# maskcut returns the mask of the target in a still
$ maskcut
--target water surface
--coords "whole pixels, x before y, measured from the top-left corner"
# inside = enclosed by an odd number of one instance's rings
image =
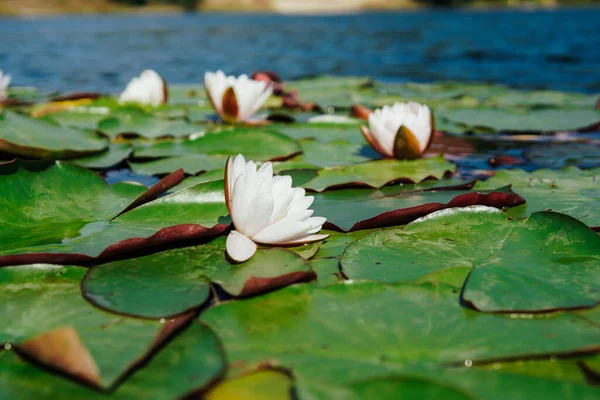
[[[292,79],[321,74],[352,75],[370,75],[381,79],[423,81],[450,80],[498,82],[532,88],[546,87],[558,89],[593,92],[600,90],[600,36],[598,32],[600,9],[584,10],[566,10],[554,11],[431,11],[361,14],[337,16],[296,16],[237,14],[192,14],[153,16],[120,15],[51,17],[30,19],[0,19],[0,68],[10,72],[17,84],[38,86],[44,89],[118,91],[136,73],[147,67],[155,68],[171,82],[200,82],[205,71],[222,68],[231,73],[249,72],[258,69],[274,69],[285,78]]]

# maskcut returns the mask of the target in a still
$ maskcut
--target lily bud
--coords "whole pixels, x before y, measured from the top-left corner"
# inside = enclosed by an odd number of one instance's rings
[[[150,105],[157,106],[166,103],[168,96],[168,90],[166,82],[159,74],[152,70],[146,70],[142,72],[140,76],[132,79],[129,83],[126,88],[121,94],[119,100],[120,103],[133,102],[145,105]]]
[[[420,157],[430,145],[435,128],[433,114],[427,106],[414,102],[405,103],[397,102],[392,107],[386,106],[376,110],[368,116],[369,128],[361,125],[361,130],[365,138],[374,149],[386,158],[411,159]]]
[[[206,92],[211,104],[215,110],[223,120],[228,122],[247,121],[253,116],[268,99],[272,93],[272,87],[264,81],[256,81],[249,78],[245,74],[238,77],[230,76],[226,76],[221,70],[215,73],[211,72],[206,72],[204,76],[204,83]]]

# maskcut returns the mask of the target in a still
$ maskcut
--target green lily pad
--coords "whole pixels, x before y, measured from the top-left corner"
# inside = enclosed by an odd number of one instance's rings
[[[180,398],[208,387],[223,371],[225,362],[217,338],[208,328],[198,323],[192,323],[185,331],[169,343],[140,369],[136,371],[110,394],[101,393],[79,384],[52,374],[19,358],[14,351],[0,351],[0,384],[3,389],[3,394],[9,398],[48,400],[63,398],[73,400],[128,399],[134,400],[138,399],[159,398],[163,399]]]
[[[320,167],[328,167],[357,164],[369,161],[381,159],[381,156],[373,149],[368,144],[362,143],[357,144],[348,142],[344,140],[333,141],[326,143],[322,143],[315,139],[303,139],[298,142],[302,148],[302,153],[301,160],[306,163]]]
[[[110,111],[110,109],[104,107],[95,112],[88,111],[88,112],[82,111],[84,112],[63,111],[58,113],[54,113],[46,117],[46,118],[54,121],[63,126],[84,129],[97,129],[99,122],[106,118]]]
[[[583,109],[567,109],[563,108],[557,109],[506,109],[484,108],[446,109],[437,111],[436,118],[444,118],[452,122],[464,125],[466,131],[476,128],[485,128],[491,131],[532,132],[543,132],[574,131],[588,127],[600,121],[600,112],[590,107]]]
[[[123,108],[120,112],[112,113],[111,116],[102,120],[98,124],[98,129],[113,138],[123,135],[135,135],[150,139],[154,139],[164,137],[186,137],[186,136],[203,134],[207,128],[189,122],[183,119],[173,119],[161,118],[135,109]]]
[[[203,398],[206,400],[230,400],[234,399],[245,400],[292,400],[293,381],[285,372],[276,370],[261,370],[245,376],[235,378],[231,378],[220,383],[210,390]]]
[[[343,280],[340,272],[339,261],[346,247],[355,240],[365,236],[373,230],[365,230],[346,233],[342,232],[324,230],[320,232],[330,236],[322,242],[318,251],[310,260],[312,266],[317,275],[317,286],[324,286],[338,283]]]
[[[228,130],[209,132],[203,136],[191,139],[177,141],[167,140],[146,146],[137,148],[135,152],[135,157],[166,157],[181,156],[193,154],[218,155],[227,156],[242,153],[245,157],[256,161],[286,158],[301,151],[297,143],[290,138],[278,132],[268,128],[237,128]]]
[[[443,285],[402,285],[388,286],[375,283],[360,283],[335,285],[319,288],[312,285],[295,285],[271,294],[239,302],[224,303],[205,312],[201,316],[221,339],[230,364],[240,365],[239,372],[266,361],[290,370],[297,379],[301,396],[314,394],[313,388],[334,383],[340,386],[400,372],[417,372],[434,366],[451,365],[464,365],[466,359],[473,363],[518,358],[523,359],[582,351],[591,351],[599,345],[598,328],[586,321],[564,312],[515,318],[503,315],[481,313],[461,307],[456,289]]]
[[[133,152],[133,147],[127,143],[111,143],[108,149],[101,153],[85,157],[69,160],[73,163],[91,169],[108,169],[116,166],[128,158]]]
[[[274,128],[288,136],[297,140],[304,139],[313,139],[323,144],[335,141],[344,141],[355,144],[364,144],[365,140],[360,130],[360,124],[334,124],[312,123],[294,123],[285,125],[277,125]]]
[[[242,264],[230,264],[225,255],[225,244],[226,238],[222,237],[200,246],[180,248],[130,260],[119,261],[94,267],[88,272],[82,286],[85,297],[98,306],[113,311],[142,317],[157,318],[179,314],[200,306],[207,300],[210,294],[209,282],[216,283],[233,296],[247,296],[287,285],[291,283],[313,279],[315,275],[310,266],[303,258],[295,253],[282,248],[259,249],[250,260]]]
[[[325,226],[329,229],[345,231],[351,231],[397,225],[402,225],[431,213],[445,208],[484,205],[500,208],[522,204],[524,200],[507,187],[489,191],[471,191],[472,183],[443,179],[436,181],[425,181],[418,184],[402,184],[384,187],[380,189],[351,189],[333,190],[314,194],[315,202],[313,207],[316,215],[326,215],[328,219]]]
[[[3,213],[0,218],[3,228],[0,232],[0,265],[9,265],[40,262],[53,263],[80,263],[93,261],[97,257],[103,258],[118,257],[122,254],[150,246],[156,246],[181,240],[191,240],[219,234],[226,229],[226,225],[218,225],[219,217],[228,215],[223,198],[223,182],[218,182],[210,186],[204,186],[161,198],[124,213],[136,199],[141,197],[147,189],[142,186],[124,183],[109,186],[96,174],[82,168],[61,162],[51,163],[24,163],[15,162],[0,165],[0,185],[10,189],[0,193],[0,207],[12,210],[11,213]],[[156,187],[157,191],[170,189],[161,185]],[[202,226],[203,222],[212,223],[208,229]]]
[[[600,227],[600,169],[583,171],[574,167],[570,167],[559,171],[539,170],[530,173],[520,170],[499,171],[491,178],[484,182],[478,182],[475,187],[476,190],[484,190],[504,185],[511,184],[514,190],[523,196],[527,200],[526,204],[508,210],[507,215],[514,218],[523,218],[537,211],[550,210],[566,214],[578,219],[591,227]]]
[[[585,169],[592,168],[600,166],[600,143],[550,143],[535,145],[523,152],[524,156],[530,161],[536,165],[547,168],[561,168],[573,166]]]
[[[366,96],[372,96],[370,88],[373,83],[371,79],[367,77],[350,77],[320,76],[320,77],[290,82],[286,84],[286,90],[297,90],[301,101],[305,103],[314,102],[331,112],[336,108],[347,108],[356,103],[360,103],[364,102]],[[361,88],[366,88],[365,95],[361,95]]]
[[[388,159],[347,166],[331,167],[319,170],[314,178],[300,185],[305,188],[320,192],[328,189],[348,187],[364,187],[379,188],[391,183],[399,181],[415,183],[432,177],[439,179],[452,172],[455,168],[453,164],[447,162],[441,157],[421,159],[406,161]]]
[[[222,168],[225,164],[228,156],[222,155],[191,154],[174,157],[168,157],[156,160],[144,162],[130,162],[129,164],[134,172],[139,174],[156,175],[164,175],[181,168],[188,174],[193,175],[210,170]],[[222,179],[222,174],[219,179]]]
[[[20,156],[48,159],[63,159],[89,155],[100,152],[107,148],[110,140],[96,132],[65,127],[48,121],[33,118],[5,109],[0,116],[0,151]]]
[[[208,171],[197,176],[192,176],[185,179],[180,183],[172,188],[170,192],[174,192],[188,188],[202,183],[218,181],[222,181],[226,172],[224,168],[214,170]]]
[[[348,246],[341,260],[342,270],[348,278],[374,280],[385,282],[414,281],[430,274],[449,269],[470,268],[470,273],[464,285],[461,299],[479,310],[489,312],[535,312],[558,309],[592,307],[600,301],[600,238],[584,224],[566,215],[549,212],[534,213],[525,221],[507,220],[503,213],[486,210],[453,209],[434,214],[401,229],[392,229],[368,235]]]
[[[9,267],[0,269],[0,311],[9,323],[0,331],[0,343],[10,343],[21,352],[41,363],[82,380],[91,385],[103,388],[110,387],[143,359],[151,355],[155,348],[161,345],[173,329],[185,320],[180,319],[163,323],[130,319],[95,309],[80,296],[80,281],[85,272],[85,268],[37,264],[32,266]]]

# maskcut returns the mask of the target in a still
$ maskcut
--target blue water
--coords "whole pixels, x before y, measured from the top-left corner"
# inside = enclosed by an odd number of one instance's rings
[[[12,74],[16,84],[31,85],[51,90],[91,90],[108,92],[120,90],[131,77],[145,68],[154,68],[172,82],[188,83],[201,81],[204,71],[220,69],[236,74],[261,69],[277,70],[286,80],[320,74],[369,75],[382,79],[421,81],[450,80],[499,82],[529,88],[549,88],[588,92],[600,92],[600,8],[589,10],[525,11],[428,11],[393,13],[373,13],[337,16],[299,16],[224,14],[198,14],[151,16],[120,15],[55,17],[34,19],[0,19],[0,68]]]

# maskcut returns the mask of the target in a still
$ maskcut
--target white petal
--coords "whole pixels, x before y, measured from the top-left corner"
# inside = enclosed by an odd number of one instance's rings
[[[305,210],[306,210],[311,206],[314,201],[314,196],[307,196],[299,198],[294,198],[290,206],[289,211],[290,214],[299,212]]]
[[[136,102],[142,104],[148,104],[158,106],[164,102],[164,83],[159,74],[152,70],[144,70],[139,77],[133,78],[128,84],[126,88],[120,95],[119,102]]]
[[[226,243],[226,247],[227,253],[231,259],[237,262],[244,262],[251,258],[255,253],[257,249],[257,244],[246,236],[234,230],[235,231],[231,231],[227,238]]]
[[[270,221],[271,224],[276,222],[280,220],[286,216],[289,210],[291,204],[294,197],[294,190],[291,188],[285,188],[278,191],[272,191],[272,195],[274,199],[274,209]]]
[[[204,79],[204,84],[206,89],[208,93],[218,114],[222,114],[222,98],[225,91],[229,87],[225,74],[220,70],[215,73],[211,72],[205,72]]]
[[[242,174],[235,180],[231,194],[231,218],[233,223],[236,228],[242,230],[245,225],[248,215],[252,211],[248,209],[250,200],[246,198],[246,181],[244,175]]]
[[[267,162],[261,166],[257,173],[257,181],[258,189],[259,193],[264,192],[271,192],[271,187],[273,176],[273,167],[271,162]]]
[[[316,234],[314,235],[308,235],[295,238],[289,240],[284,242],[279,243],[277,243],[282,245],[301,244],[312,243],[326,239],[331,235],[327,234]]]
[[[252,239],[258,243],[263,243],[267,244],[280,243],[305,233],[314,228],[315,227],[306,221],[299,221],[293,217],[287,216],[268,226],[252,237]]]
[[[256,196],[249,204],[248,209],[250,213],[247,217],[243,227],[236,226],[236,229],[249,237],[251,237],[269,225],[271,215],[273,211],[274,203],[273,198],[270,193],[263,193]]]

